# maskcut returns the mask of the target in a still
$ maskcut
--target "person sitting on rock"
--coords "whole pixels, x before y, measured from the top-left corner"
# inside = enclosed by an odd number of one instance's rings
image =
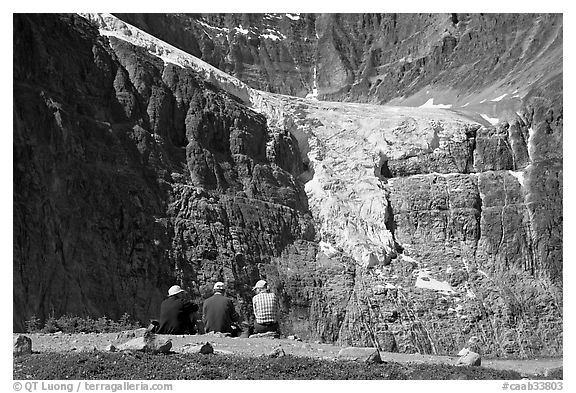
[[[200,309],[198,305],[185,298],[186,291],[176,284],[168,290],[168,296],[161,304],[160,311],[159,326],[154,333],[161,334],[196,334],[196,327],[197,311]]]
[[[278,315],[279,309],[278,299],[275,294],[271,292],[266,281],[264,280],[259,280],[256,284],[253,289],[256,293],[252,300],[253,309],[255,317],[255,320],[253,332],[256,334],[261,333],[272,332],[279,333]]]
[[[228,333],[236,337],[239,333],[239,329],[236,324],[238,323],[240,318],[236,311],[233,303],[231,299],[225,296],[226,287],[223,282],[216,282],[213,287],[214,293],[211,297],[205,300],[203,306],[203,319],[206,333],[213,332]]]

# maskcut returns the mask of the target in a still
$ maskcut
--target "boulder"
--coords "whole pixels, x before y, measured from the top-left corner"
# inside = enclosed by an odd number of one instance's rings
[[[466,349],[462,349],[459,353],[460,357],[455,365],[460,366],[480,366],[481,364],[481,356],[477,353],[465,348]]]
[[[354,361],[361,362],[370,364],[375,363],[383,363],[379,352],[376,348],[360,347],[347,347],[340,350],[337,356],[337,360]]]
[[[199,352],[202,354],[210,354],[214,353],[214,350],[212,345],[208,342],[207,342],[201,346]]]
[[[208,342],[204,343],[206,344],[199,344],[195,345],[191,344],[185,344],[180,352],[185,353],[200,353],[206,355],[215,353],[213,346]]]
[[[32,353],[32,340],[28,337],[23,335],[19,335],[14,339],[13,348],[13,355],[18,356]]]
[[[284,357],[285,355],[285,353],[282,347],[279,346],[275,348],[267,355],[272,358]]]
[[[158,353],[168,353],[172,346],[171,340],[162,341],[158,340],[154,334],[149,336],[137,337],[125,343],[121,344],[117,346],[117,350],[122,351],[131,350],[136,351]]]

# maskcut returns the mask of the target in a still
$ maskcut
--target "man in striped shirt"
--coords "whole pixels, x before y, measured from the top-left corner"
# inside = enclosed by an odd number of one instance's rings
[[[253,297],[252,301],[255,318],[254,329],[254,333],[258,333],[275,332],[279,334],[278,316],[279,306],[277,298],[275,294],[271,292],[266,281],[264,280],[259,280],[256,284],[253,289],[257,294]]]

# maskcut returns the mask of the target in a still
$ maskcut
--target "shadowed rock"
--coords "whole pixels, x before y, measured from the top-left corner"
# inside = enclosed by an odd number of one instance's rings
[[[24,355],[33,353],[32,352],[32,341],[29,337],[22,335],[18,335],[13,341],[13,354],[16,356]]]
[[[346,347],[340,350],[337,356],[337,360],[352,361],[361,362],[370,364],[373,363],[382,363],[379,351],[375,348]]]

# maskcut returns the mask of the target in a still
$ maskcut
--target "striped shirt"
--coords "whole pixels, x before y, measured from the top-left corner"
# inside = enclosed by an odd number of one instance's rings
[[[278,301],[276,295],[270,292],[261,292],[253,297],[252,301],[254,314],[256,319],[256,323],[277,322],[277,313],[279,309]]]

